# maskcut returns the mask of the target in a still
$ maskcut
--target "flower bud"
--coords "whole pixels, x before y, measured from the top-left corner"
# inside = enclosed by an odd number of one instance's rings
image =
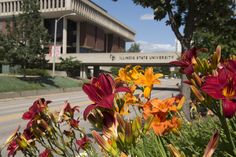
[[[197,75],[194,71],[193,76],[193,77],[198,86],[201,87],[202,85],[202,81],[198,74]]]
[[[195,86],[191,85],[190,87],[194,94],[200,101],[204,101],[205,99],[200,92]]]
[[[147,131],[148,131],[154,118],[154,116],[152,115],[150,115],[145,122],[143,130],[144,135]]]

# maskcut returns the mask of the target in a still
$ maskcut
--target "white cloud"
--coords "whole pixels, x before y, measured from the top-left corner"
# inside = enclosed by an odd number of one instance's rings
[[[140,16],[140,20],[154,20],[154,15],[152,14],[145,14]]]
[[[136,42],[140,44],[141,53],[142,52],[171,52],[175,51],[176,47],[175,49],[175,45],[168,44],[152,43],[145,41],[138,41]]]

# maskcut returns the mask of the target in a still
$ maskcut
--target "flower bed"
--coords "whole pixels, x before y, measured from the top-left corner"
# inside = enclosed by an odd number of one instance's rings
[[[40,98],[34,102],[27,112],[23,114],[22,119],[29,121],[23,132],[19,132],[19,127],[6,141],[1,148],[1,150],[7,148],[9,156],[15,156],[20,151],[26,156],[38,156],[42,157],[59,156],[113,156],[117,157],[136,156],[140,157],[145,156],[158,156],[165,157],[172,156],[176,157],[193,156],[199,156],[208,157],[212,156],[214,152],[218,156],[236,156],[235,142],[236,136],[235,132],[236,92],[236,62],[235,58],[227,59],[221,59],[221,47],[217,47],[216,52],[208,59],[202,59],[196,56],[202,50],[192,49],[184,53],[179,61],[172,62],[174,64],[181,67],[181,72],[187,75],[188,81],[186,81],[190,86],[195,98],[191,105],[191,114],[196,119],[191,122],[186,120],[181,110],[186,98],[180,95],[162,100],[151,96],[153,85],[162,83],[158,80],[163,74],[155,74],[152,67],[143,68],[139,66],[133,66],[128,65],[120,69],[117,79],[107,74],[100,74],[97,78],[93,78],[90,82],[83,85],[83,90],[94,104],[88,105],[82,115],[78,117],[79,110],[79,106],[71,107],[70,102],[65,102],[61,111],[57,113],[52,113],[49,111],[50,101]],[[85,132],[79,122],[81,117],[93,124],[94,130],[90,132]],[[200,107],[205,107],[211,116],[203,118],[196,110]],[[136,113],[134,118],[127,118],[132,109]],[[102,151],[98,153],[95,144],[99,145]],[[45,150],[39,150],[38,145],[42,146]],[[91,132],[93,139],[88,136]],[[139,92],[138,97],[135,93]]]

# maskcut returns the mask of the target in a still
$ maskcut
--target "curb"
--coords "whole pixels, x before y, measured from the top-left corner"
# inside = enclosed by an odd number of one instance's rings
[[[21,97],[32,96],[40,95],[51,94],[61,93],[72,92],[80,90],[82,90],[82,87],[74,87],[72,88],[62,88],[50,89],[34,90],[23,91],[15,92],[6,92],[0,93],[0,99],[13,98]]]

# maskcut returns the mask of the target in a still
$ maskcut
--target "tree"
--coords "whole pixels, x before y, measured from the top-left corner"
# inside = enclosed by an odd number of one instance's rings
[[[229,55],[236,55],[236,28],[235,30],[236,25],[236,21],[235,14],[234,16],[224,17],[226,18],[222,19],[222,23],[219,25],[217,25],[221,27],[209,27],[197,28],[197,30],[194,34],[193,38],[194,44],[195,46],[200,47],[208,48],[209,52],[214,52],[217,45],[221,45],[222,49],[222,56],[228,59]],[[206,21],[206,23],[207,25],[208,21]]]
[[[158,21],[165,19],[167,15],[166,24],[171,26],[172,30],[177,38],[180,42],[182,47],[182,52],[190,48],[193,35],[197,28],[202,27],[210,26],[211,27],[217,27],[217,23],[218,24],[222,22],[220,17],[227,17],[233,15],[234,7],[234,0],[220,0],[222,1],[214,0],[204,0],[206,1],[198,0],[157,0],[153,1],[147,0],[133,0],[135,4],[140,5],[144,7],[150,7],[154,10],[155,19]],[[206,25],[206,21],[212,21]]]
[[[6,54],[6,58],[11,65],[21,65],[22,69],[31,68],[42,68],[46,66],[47,60],[45,59],[46,49],[42,46],[47,44],[48,35],[47,31],[43,25],[42,19],[40,15],[39,9],[39,5],[38,0],[23,0],[22,13],[17,17],[13,17],[13,28],[8,27],[6,34],[2,34],[3,38],[0,39],[3,44],[3,48]]]
[[[127,51],[128,52],[140,52],[141,51],[140,46],[140,44],[136,43],[132,43],[130,47]]]
[[[152,8],[154,12],[154,18],[158,21],[162,21],[160,20],[166,19],[166,24],[171,26],[171,28],[174,33],[176,37],[180,42],[182,48],[182,52],[187,51],[185,50],[190,49],[193,36],[194,32],[199,28],[210,27],[219,27],[219,24],[222,22],[220,17],[226,17],[234,15],[235,3],[233,0],[201,0],[154,0],[156,1],[148,0],[133,0],[134,4],[140,5],[146,8],[147,7]],[[187,100],[186,104],[189,104],[190,96],[190,90],[186,85],[182,83],[182,93],[186,96],[186,100]],[[184,104],[184,110],[186,114],[189,120],[189,106]],[[182,81],[186,79],[185,75],[182,76]],[[206,25],[206,20],[208,22]]]

